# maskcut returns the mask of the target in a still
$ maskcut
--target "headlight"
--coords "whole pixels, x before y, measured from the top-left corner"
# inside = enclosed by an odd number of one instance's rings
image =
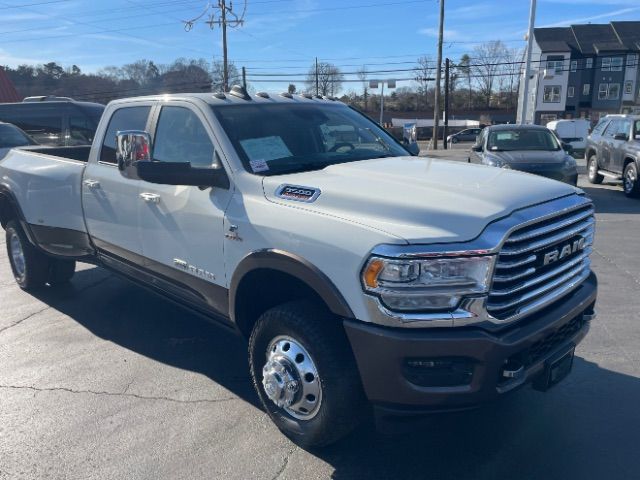
[[[467,296],[484,294],[488,292],[495,257],[491,256],[445,258],[406,260],[396,260],[374,257],[368,261],[363,271],[362,280],[365,291],[379,296],[382,301],[389,309],[405,311],[452,310],[457,307],[462,297]]]
[[[484,163],[489,166],[492,166],[500,168],[505,168],[510,169],[511,167],[508,163],[504,162],[498,158],[490,157],[484,159]]]

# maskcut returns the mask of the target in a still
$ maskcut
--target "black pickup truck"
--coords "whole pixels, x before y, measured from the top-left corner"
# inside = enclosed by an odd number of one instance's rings
[[[588,137],[585,156],[587,163],[589,183],[599,184],[606,178],[614,180],[622,180],[624,192],[628,197],[640,197],[640,183],[639,179],[640,163],[640,115],[608,115],[599,122]]]

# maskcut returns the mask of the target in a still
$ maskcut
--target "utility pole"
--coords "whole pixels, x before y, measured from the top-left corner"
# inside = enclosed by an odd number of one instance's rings
[[[316,95],[319,95],[319,72],[318,59],[316,56],[315,61],[315,73],[316,91]]]
[[[522,105],[520,111],[520,117],[517,121],[521,124],[526,123],[529,98],[529,81],[533,39],[536,9],[536,0],[531,0],[529,22],[527,43],[525,67],[523,74],[523,86]]]
[[[384,103],[384,81],[382,81],[381,90],[380,112],[380,119],[379,123],[382,127],[383,123]]]
[[[243,87],[246,91],[247,88],[246,75],[246,69],[243,65],[242,70],[242,75]]]
[[[445,0],[439,0],[440,5],[439,24],[437,58],[436,75],[436,82],[434,100],[434,123],[432,139],[433,141],[433,149],[437,151],[438,139],[440,104],[440,85],[441,77],[442,55],[442,51],[444,27],[444,6]]]
[[[447,137],[448,137],[449,106],[450,88],[450,59],[446,57],[445,62],[445,83],[444,106],[444,119],[443,140],[444,150],[448,149]]]
[[[239,17],[233,10],[233,6],[230,2],[230,6],[226,6],[226,0],[218,0],[216,5],[209,3],[201,14],[191,20],[183,21],[185,30],[189,32],[199,20],[208,14],[208,19],[204,22],[213,30],[216,26],[221,27],[222,32],[223,50],[223,79],[222,84],[224,93],[229,91],[229,78],[228,55],[227,32],[227,27],[235,28],[244,24],[244,18],[246,11],[247,4],[245,0],[242,13]]]

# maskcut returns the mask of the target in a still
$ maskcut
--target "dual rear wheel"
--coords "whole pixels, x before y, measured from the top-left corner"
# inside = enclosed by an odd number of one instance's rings
[[[69,282],[75,271],[75,261],[71,260],[56,259],[49,257],[38,250],[30,243],[18,222],[13,220],[7,223],[5,231],[7,251],[11,267],[15,280],[23,290],[35,290],[43,287],[47,284],[55,286]]]

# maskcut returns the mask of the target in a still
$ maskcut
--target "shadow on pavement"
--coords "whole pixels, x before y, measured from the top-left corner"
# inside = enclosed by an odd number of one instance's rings
[[[97,336],[152,359],[165,364],[205,375],[252,405],[259,406],[259,401],[253,389],[248,371],[247,345],[245,340],[231,331],[211,323],[157,295],[109,273],[101,268],[90,268],[76,273],[70,285],[62,288],[47,289],[35,294],[39,299],[77,322]]]
[[[630,198],[626,197],[623,192],[621,186],[614,184],[599,186],[580,186],[581,189],[594,201],[596,212],[601,214],[605,213],[628,214],[640,214],[640,199]]]
[[[637,408],[640,395],[640,379],[603,369],[595,364],[576,357],[572,374],[562,383],[545,395],[526,388],[496,403],[474,411],[436,415],[427,418],[411,433],[392,436],[377,435],[370,426],[365,426],[338,444],[312,453],[333,467],[335,479],[372,478],[503,478],[507,479],[544,478],[637,478],[640,471],[640,415]],[[245,341],[232,333],[210,324],[165,300],[130,283],[108,275],[103,269],[94,268],[77,273],[71,286],[62,290],[46,290],[38,295],[41,300],[67,315],[99,337],[165,364],[203,374],[249,403],[260,408],[249,379]]]

